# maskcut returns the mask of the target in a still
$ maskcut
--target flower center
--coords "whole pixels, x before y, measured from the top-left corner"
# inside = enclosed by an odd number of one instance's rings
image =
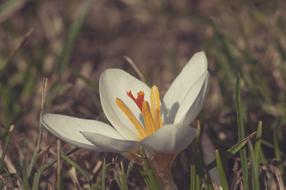
[[[127,106],[120,98],[116,98],[116,104],[136,128],[138,133],[138,138],[142,139],[150,135],[160,128],[161,126],[162,128],[162,121],[160,109],[161,104],[160,99],[159,91],[157,87],[158,86],[153,85],[151,89],[150,99],[150,103],[144,100],[144,92],[140,90],[137,94],[137,98],[136,96],[135,98],[131,91],[128,91],[127,94],[136,104],[139,109],[140,109],[144,122],[144,126],[141,124],[132,112]]]

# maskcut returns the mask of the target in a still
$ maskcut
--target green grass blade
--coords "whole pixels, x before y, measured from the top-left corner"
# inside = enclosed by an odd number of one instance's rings
[[[46,164],[45,164],[40,167],[37,171],[34,176],[33,183],[33,188],[31,189],[36,190],[38,189],[41,176],[45,171],[53,166],[57,161],[57,159],[56,159],[48,161]],[[66,156],[71,154],[75,152],[75,151],[79,149],[76,148],[74,148],[72,149],[65,154]],[[62,155],[64,155],[63,152]]]
[[[1,23],[6,20],[18,10],[24,6],[27,1],[28,0],[10,0],[6,1],[2,2],[2,3],[0,7],[0,23]]]
[[[67,38],[63,46],[63,48],[58,61],[58,71],[61,76],[63,72],[64,72],[64,70],[67,66],[69,62],[70,58],[71,55],[74,48],[74,45],[82,27],[87,14],[90,7],[91,0],[85,0],[83,4],[79,15],[70,28],[68,33]]]
[[[279,142],[277,133],[278,131],[274,129],[273,136],[273,144],[272,148],[274,149],[275,158],[278,160],[282,160],[280,147],[279,146]]]
[[[33,181],[32,190],[38,190],[39,188],[40,179],[42,172],[43,171],[40,171],[35,173]]]
[[[237,78],[236,87],[235,99],[236,107],[237,119],[238,133],[238,137],[239,141],[243,140],[245,137],[245,132],[243,116],[242,107],[240,96],[240,73]],[[249,176],[248,169],[248,161],[247,157],[246,148],[242,148],[240,151],[240,155],[242,170],[242,178],[243,186],[245,190],[249,190],[249,184],[248,180]]]
[[[251,161],[251,185],[252,189],[256,190],[257,185],[257,181],[256,181],[258,173],[257,175],[257,173],[258,169],[257,171],[256,164],[255,155],[253,145],[250,143],[248,143],[248,148]]]
[[[196,187],[196,165],[195,164],[191,164],[190,175],[190,190],[197,190],[195,189]]]
[[[228,149],[227,149],[226,153],[228,153],[224,156],[226,156],[226,159],[232,158],[233,156],[234,155],[247,145],[248,141],[249,143],[250,141],[256,134],[256,132],[254,132],[252,133],[248,136]],[[216,167],[216,163],[215,160],[213,161],[208,164],[207,163],[206,169],[209,170],[214,169],[212,168]]]
[[[62,177],[63,179],[62,172],[62,166],[61,151],[61,141],[59,140],[57,140],[57,162],[56,166],[57,164],[56,173],[56,189],[58,190],[62,190]]]
[[[75,168],[76,168],[77,172],[78,170],[80,174],[88,181],[90,181],[89,173],[80,166],[74,161],[69,157],[64,154],[61,154],[61,158],[67,163]]]
[[[0,162],[0,174],[3,169],[4,167],[4,161],[6,154],[8,150],[8,146],[10,141],[12,132],[14,128],[14,125],[11,125],[8,129],[6,139],[5,137],[5,142],[1,157]]]
[[[262,122],[260,121],[258,125],[256,136],[256,140],[255,147],[254,152],[255,150],[255,158],[257,162],[260,162],[261,150],[261,145],[262,129]]]
[[[256,141],[254,149],[251,143],[249,143],[249,150],[252,162],[252,166],[251,164],[252,170],[252,174],[251,178],[252,182],[252,189],[260,189],[259,174],[260,159],[261,153],[261,144],[262,126],[262,122],[259,122],[256,135]]]
[[[195,190],[200,189],[201,189],[201,181],[202,181],[200,176],[198,175],[197,174],[195,178],[196,178],[195,186],[197,186],[195,188],[197,189]]]
[[[143,177],[145,182],[147,186],[150,190],[160,190],[160,187],[157,181],[154,171],[153,171],[149,161],[145,156],[144,161],[144,163],[143,170],[140,172]]]
[[[106,188],[105,186],[106,176],[106,171],[107,165],[106,164],[106,160],[104,159],[102,167],[102,172],[101,170],[102,173],[101,178],[102,176],[101,183],[102,181],[101,188],[103,190],[107,189]]]
[[[31,174],[32,170],[34,166],[37,161],[38,157],[38,152],[39,154],[43,133],[43,127],[41,125],[41,120],[43,113],[44,106],[46,94],[48,80],[47,78],[43,78],[42,83],[42,93],[41,104],[40,111],[39,122],[39,126],[38,124],[39,131],[37,139],[36,146],[32,155],[32,158],[29,166],[27,172],[27,178],[29,178]]]
[[[190,181],[190,189],[192,190],[201,189],[202,182],[202,178],[201,180],[203,173],[204,173],[203,168],[205,168],[205,164],[203,159],[203,154],[201,148],[200,143],[202,136],[203,135],[202,130],[200,127],[200,123],[198,121],[197,124],[196,136],[194,140],[191,145],[192,153],[192,158],[191,156],[192,164],[191,162]]]
[[[227,180],[224,169],[223,164],[221,158],[221,157],[218,150],[215,151],[216,162],[218,170],[220,177],[220,179],[223,190],[227,190],[229,189],[228,186]]]
[[[255,136],[256,132],[255,132],[251,134],[250,135],[243,139],[239,142],[237,143],[227,150],[227,154],[228,153],[232,155],[236,154],[238,152],[243,148],[244,148],[247,143]]]
[[[128,190],[128,177],[129,173],[133,167],[134,162],[129,162],[128,167],[126,172],[124,168],[123,162],[121,162],[119,166],[120,167],[117,167],[114,171],[114,176],[116,181],[118,185],[121,190]]]

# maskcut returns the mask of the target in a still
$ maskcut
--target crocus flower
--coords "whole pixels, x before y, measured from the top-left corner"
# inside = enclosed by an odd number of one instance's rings
[[[195,128],[190,126],[201,110],[206,95],[208,84],[208,79],[207,60],[204,52],[197,52],[190,60],[173,82],[161,101],[158,88],[155,85],[151,87],[120,69],[108,69],[101,74],[99,81],[99,91],[102,108],[110,124],[95,120],[82,119],[58,114],[43,114],[41,124],[56,136],[65,141],[76,146],[97,151],[124,152],[132,151],[142,147],[148,150],[160,153],[177,153],[184,149],[191,143],[195,136]]]

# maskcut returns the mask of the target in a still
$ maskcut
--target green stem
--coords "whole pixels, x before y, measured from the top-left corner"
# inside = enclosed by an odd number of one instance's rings
[[[174,181],[171,172],[171,167],[175,157],[175,155],[167,154],[156,154],[150,161],[151,166],[155,173],[155,175],[159,184],[161,188],[159,189],[170,190],[176,190],[178,189],[177,186]]]

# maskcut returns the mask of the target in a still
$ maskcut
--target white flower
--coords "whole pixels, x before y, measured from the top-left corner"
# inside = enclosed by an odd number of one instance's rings
[[[111,125],[99,121],[83,119],[57,114],[44,114],[41,121],[42,125],[59,138],[69,143],[79,147],[90,149],[97,151],[124,152],[136,149],[141,146],[152,151],[164,153],[177,153],[184,149],[191,143],[195,136],[195,129],[189,125],[196,118],[202,107],[206,95],[208,84],[208,79],[207,60],[204,52],[198,52],[189,61],[171,85],[161,102],[158,89],[155,85],[151,88],[142,82],[124,71],[119,69],[108,69],[101,74],[99,82],[99,88],[101,104],[104,112]],[[137,97],[132,94],[137,92]]]

